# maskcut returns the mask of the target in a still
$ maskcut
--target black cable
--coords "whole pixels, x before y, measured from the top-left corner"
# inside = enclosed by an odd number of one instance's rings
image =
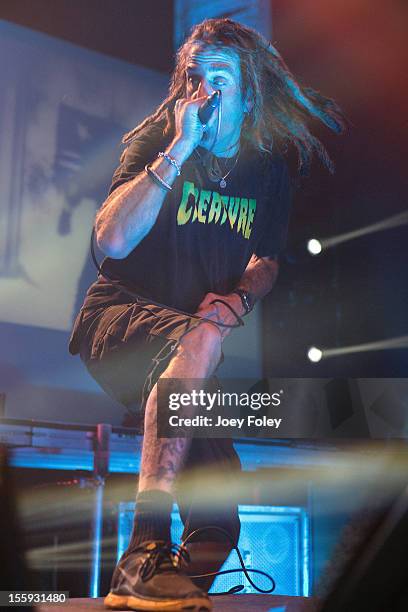
[[[237,323],[232,325],[212,320],[212,319],[189,313],[185,311],[159,303],[150,298],[147,298],[131,290],[119,280],[109,277],[101,268],[96,258],[94,247],[95,226],[92,230],[90,242],[90,249],[93,262],[98,272],[98,275],[106,278],[116,286],[118,286],[122,291],[131,296],[142,309],[147,311],[159,319],[159,315],[145,305],[150,304],[170,310],[175,313],[183,315],[192,318],[211,323],[220,327],[234,329],[244,326],[244,323],[242,319],[231,306],[224,301],[220,299],[213,300],[211,303],[220,302],[227,306],[237,319]]]
[[[201,527],[194,530],[182,541],[181,545],[185,546],[188,541],[195,535],[203,531],[212,530],[217,531],[225,535],[230,542],[233,548],[237,553],[242,568],[224,570],[217,572],[212,572],[204,574],[189,576],[191,578],[201,578],[213,576],[217,576],[230,573],[243,572],[248,581],[254,589],[261,593],[268,594],[273,592],[276,587],[276,581],[268,574],[260,570],[252,569],[247,569],[241,554],[230,533],[226,530],[218,526],[210,525],[209,526]],[[249,575],[249,572],[260,574],[268,578],[272,585],[270,589],[263,589],[257,586],[252,580]],[[216,593],[211,593],[211,596],[213,596],[237,593],[243,589],[245,585],[236,585],[226,592]]]
[[[223,304],[224,305],[230,310],[237,319],[239,322],[239,324],[243,326],[244,324],[241,317],[239,317],[235,311],[231,306],[231,305],[224,300],[219,298],[216,298],[209,303],[212,304],[213,304],[218,302]]]

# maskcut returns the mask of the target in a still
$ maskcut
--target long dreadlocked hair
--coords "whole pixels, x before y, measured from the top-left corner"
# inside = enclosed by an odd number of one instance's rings
[[[228,19],[207,19],[193,28],[190,35],[177,52],[176,66],[171,79],[168,96],[156,110],[141,123],[123,137],[123,144],[129,144],[144,127],[164,121],[163,135],[169,135],[174,129],[174,107],[177,99],[186,96],[186,67],[192,45],[197,43],[207,46],[225,47],[234,50],[239,56],[241,71],[241,86],[243,94],[250,91],[253,101],[253,107],[242,125],[242,136],[249,141],[260,151],[271,153],[275,145],[285,152],[291,144],[297,149],[299,170],[302,175],[307,175],[315,152],[326,167],[333,173],[333,165],[323,144],[311,132],[308,126],[311,119],[316,118],[336,133],[343,133],[345,125],[343,114],[335,102],[311,88],[303,87],[297,82],[274,46],[255,30]]]

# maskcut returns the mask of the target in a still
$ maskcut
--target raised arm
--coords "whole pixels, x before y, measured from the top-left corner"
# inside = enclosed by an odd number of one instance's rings
[[[102,252],[109,257],[117,259],[125,258],[140,242],[149,232],[155,223],[168,191],[160,182],[155,182],[143,169],[141,172],[111,193],[97,213],[95,225],[97,243]],[[177,101],[175,108],[175,136],[165,152],[169,154],[181,167],[201,140],[203,133],[203,127],[198,117],[198,109],[206,97],[202,97],[194,99],[181,99]],[[177,169],[162,157],[150,162],[151,169],[166,183],[171,187],[177,177]]]

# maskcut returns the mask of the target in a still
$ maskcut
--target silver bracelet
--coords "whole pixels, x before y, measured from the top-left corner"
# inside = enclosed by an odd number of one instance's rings
[[[181,170],[180,166],[176,160],[166,152],[159,152],[158,155],[159,158],[163,158],[175,168],[177,172],[177,176],[180,176],[181,172]]]
[[[165,181],[148,165],[146,165],[144,169],[145,171],[152,179],[157,185],[162,187],[168,191],[172,191],[172,186],[171,186]]]

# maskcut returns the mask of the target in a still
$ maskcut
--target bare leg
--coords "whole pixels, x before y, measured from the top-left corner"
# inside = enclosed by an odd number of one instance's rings
[[[152,389],[146,404],[145,421],[145,430],[143,442],[141,468],[139,483],[139,492],[154,489],[173,493],[173,485],[188,450],[191,441],[187,438],[177,438],[157,439],[157,384]],[[168,367],[162,375],[162,378],[188,379],[207,378],[216,370],[221,354],[221,334],[215,326],[210,323],[202,323],[183,337],[177,350]]]

